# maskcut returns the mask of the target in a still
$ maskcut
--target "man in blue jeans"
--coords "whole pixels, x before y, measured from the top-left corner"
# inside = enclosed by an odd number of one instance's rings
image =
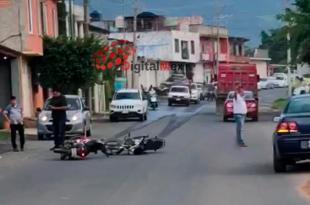
[[[65,135],[65,127],[67,118],[66,114],[67,106],[67,102],[65,96],[62,95],[58,88],[54,88],[53,91],[53,97],[50,99],[49,108],[52,112],[53,126],[54,136],[54,140],[55,146],[50,150],[53,150],[62,146],[64,141]]]
[[[235,94],[233,101],[233,110],[234,116],[236,123],[236,131],[237,141],[240,147],[247,147],[243,140],[243,127],[245,122],[247,111],[247,107],[246,102],[243,97],[244,95],[244,91],[242,87],[240,86],[236,89]]]

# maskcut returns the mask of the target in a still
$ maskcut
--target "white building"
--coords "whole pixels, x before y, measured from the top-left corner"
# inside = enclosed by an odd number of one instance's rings
[[[308,74],[310,74],[310,65],[306,63],[302,64],[298,64],[297,67],[297,74],[301,76]]]
[[[253,57],[250,58],[251,63],[256,64],[257,72],[257,73],[260,77],[261,78],[266,78],[268,77],[270,73],[268,69],[269,68],[269,64],[271,60],[271,58],[269,58],[268,51],[269,50],[261,49],[256,49]]]
[[[151,86],[149,85],[157,86],[168,78],[172,72],[180,72],[190,76],[196,63],[200,62],[200,39],[199,34],[187,31],[159,31],[141,32],[137,32],[136,37],[136,42],[138,61],[139,64],[150,62],[168,62],[169,68],[166,70],[151,71],[143,70],[135,75],[133,87],[139,87],[141,84],[146,87]],[[133,33],[111,33],[108,38],[115,39],[124,39],[133,42]]]
[[[73,4],[73,1],[65,1],[66,13],[69,15],[66,15],[66,35],[68,36],[84,38],[84,11],[83,6]],[[71,2],[71,6],[70,7],[70,3],[68,2]]]

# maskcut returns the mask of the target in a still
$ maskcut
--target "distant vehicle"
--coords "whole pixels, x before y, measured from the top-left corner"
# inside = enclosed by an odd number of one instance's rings
[[[200,101],[202,94],[201,90],[199,90],[197,84],[193,83],[189,85],[191,86],[190,87],[191,101],[194,102],[196,104],[198,104]]]
[[[147,116],[148,104],[147,96],[144,96],[139,90],[135,89],[122,89],[115,93],[115,94],[111,103],[110,108],[110,121],[113,122],[120,120],[118,119],[131,118],[137,118],[141,121],[147,120]]]
[[[206,95],[207,91],[206,88],[203,83],[195,83],[197,84],[197,88],[200,93],[200,100],[205,100],[205,98],[207,94]]]
[[[309,86],[303,85],[305,86],[300,86],[294,89],[293,94],[294,96],[303,95],[309,93]]]
[[[273,80],[273,84],[277,87],[284,88],[284,87],[288,87],[288,78],[286,74],[284,73],[274,73],[272,77],[276,78]]]
[[[261,78],[257,85],[259,90],[268,89],[273,89],[275,86],[273,82],[272,82],[270,77],[266,78]]]
[[[258,82],[259,81],[259,77],[257,74],[256,64],[220,64],[219,66],[217,80],[217,87],[216,102],[218,106],[222,106],[226,99],[229,92],[234,89],[238,86],[241,85],[245,90],[252,91],[255,99],[259,98],[258,97],[257,81]]]
[[[65,95],[66,101],[67,99],[68,108],[66,112],[67,116],[66,127],[65,125],[66,136],[84,135],[85,130],[87,135],[87,136],[91,136],[91,115],[89,109],[85,105],[82,98],[76,95]],[[38,139],[41,140],[53,136],[53,131],[51,111],[49,108],[51,97],[45,103],[43,110],[38,109],[39,113],[37,125],[38,135]]]
[[[254,121],[258,121],[258,102],[254,97],[254,95],[252,91],[244,91],[244,98],[246,102],[248,111],[247,114],[247,118],[251,118]],[[234,91],[230,91],[227,96],[227,98],[224,104],[224,110],[223,121],[225,122],[234,117],[233,110],[233,99],[235,95],[235,93]]]
[[[303,160],[310,159],[310,95],[300,95],[291,98],[284,109],[280,117],[276,117],[273,121],[279,122],[273,135],[273,152],[274,172],[285,172],[288,165],[293,165],[297,162]]]
[[[172,106],[174,104],[184,104],[187,106],[191,105],[190,104],[191,98],[190,90],[188,86],[184,85],[176,85],[171,87],[169,92],[168,95],[168,106]]]

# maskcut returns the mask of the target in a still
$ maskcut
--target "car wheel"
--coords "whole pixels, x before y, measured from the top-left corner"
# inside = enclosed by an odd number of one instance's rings
[[[145,121],[147,121],[148,117],[147,118],[147,113],[145,113],[144,118]]]
[[[91,128],[89,128],[86,133],[87,138],[88,137],[91,137]]]
[[[44,140],[44,136],[45,135],[41,134],[36,135],[38,136],[38,140],[40,141]]]
[[[141,114],[139,117],[139,121],[144,121],[145,117],[144,118],[144,114]]]
[[[275,151],[274,149],[273,163],[274,171],[277,173],[282,173],[286,171],[286,167],[287,165],[284,160],[278,158],[275,152]]]
[[[228,118],[224,116],[223,118],[223,122],[228,122]]]
[[[172,106],[172,102],[170,101],[168,101],[168,106]]]
[[[190,102],[189,100],[186,104],[187,107],[190,106]]]
[[[258,117],[256,116],[257,117],[253,117],[252,120],[254,122],[258,122]]]
[[[116,117],[110,116],[110,122],[116,122],[116,120],[117,122]]]

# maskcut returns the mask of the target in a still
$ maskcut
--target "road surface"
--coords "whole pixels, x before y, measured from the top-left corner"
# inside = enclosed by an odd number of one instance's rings
[[[167,145],[164,150],[139,156],[132,156],[124,155],[107,158],[101,155],[93,155],[84,161],[59,161],[58,156],[46,150],[51,146],[51,142],[28,142],[28,149],[24,154],[18,153],[5,153],[0,160],[0,205],[81,205],[85,204],[98,205],[198,205],[263,205],[304,205],[308,204],[307,200],[303,197],[298,188],[310,176],[303,171],[310,170],[306,167],[293,168],[289,174],[274,174],[272,168],[272,150],[271,133],[276,125],[267,120],[255,123],[247,123],[246,130],[248,148],[238,148],[234,136],[234,123],[222,123],[219,117],[214,114],[214,105],[203,103],[188,108],[184,107],[176,107],[170,108],[163,104],[158,111],[151,111],[149,120],[143,123],[132,121],[113,123],[105,122],[94,126],[94,134],[98,137],[120,137],[123,130],[130,131],[134,134],[143,134],[158,135],[166,139]]]

